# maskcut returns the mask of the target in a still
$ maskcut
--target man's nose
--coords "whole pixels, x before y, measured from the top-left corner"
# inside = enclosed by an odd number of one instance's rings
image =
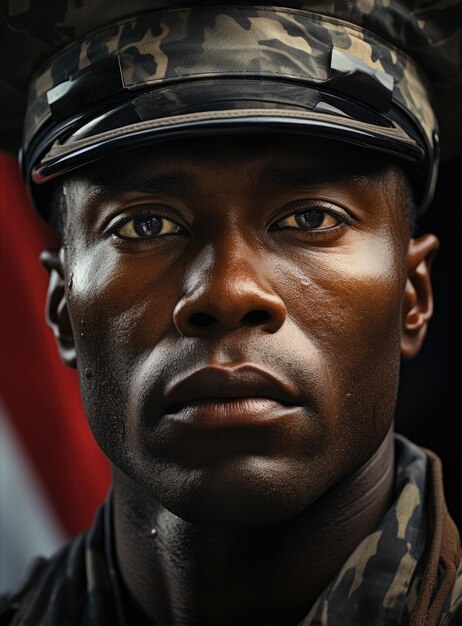
[[[265,332],[274,333],[283,325],[287,314],[286,306],[270,285],[265,274],[262,259],[257,257],[250,248],[239,246],[235,249],[231,243],[219,252],[211,246],[204,249],[194,263],[190,265],[185,285],[185,292],[175,307],[173,314],[174,325],[182,335],[187,337],[206,336],[213,333],[231,331],[244,327],[258,327]]]

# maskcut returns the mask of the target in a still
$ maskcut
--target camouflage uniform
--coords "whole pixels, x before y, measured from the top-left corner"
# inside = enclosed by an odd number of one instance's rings
[[[462,568],[459,564],[460,549],[457,531],[447,512],[444,502],[440,462],[431,452],[426,453],[403,437],[396,436],[396,468],[394,501],[378,528],[361,542],[298,626],[365,626],[394,625],[449,626],[462,623]],[[41,559],[34,566],[27,583],[18,591],[0,599],[0,626],[19,626],[25,624],[52,626],[77,625],[81,626],[120,625],[149,623],[135,613],[120,576],[115,555],[111,509],[112,502],[110,496],[98,513],[92,528],[69,544],[50,560]]]

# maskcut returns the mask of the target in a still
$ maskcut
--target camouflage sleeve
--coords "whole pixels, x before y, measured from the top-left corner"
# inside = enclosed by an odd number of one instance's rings
[[[448,602],[448,608],[446,613],[442,620],[441,626],[458,626],[462,625],[462,559],[459,566],[455,583]]]

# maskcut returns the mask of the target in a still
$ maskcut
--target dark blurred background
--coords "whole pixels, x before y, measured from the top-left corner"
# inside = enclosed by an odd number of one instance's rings
[[[461,211],[462,158],[442,164],[433,206],[419,222],[417,233],[432,232],[439,236],[441,247],[434,260],[432,272],[432,280],[434,288],[435,310],[423,348],[415,360],[403,362],[396,420],[396,430],[415,442],[436,452],[442,458],[448,508],[462,532],[462,504],[460,496],[460,488],[462,473],[462,448],[460,423],[461,417],[459,401],[462,383],[459,379],[459,351],[461,335],[461,326],[458,319],[461,284],[459,253],[462,249],[461,225],[459,218]]]

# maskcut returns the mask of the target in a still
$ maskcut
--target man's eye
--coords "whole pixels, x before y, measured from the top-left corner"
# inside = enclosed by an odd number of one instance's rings
[[[326,211],[319,209],[304,209],[285,218],[277,222],[275,226],[277,229],[286,227],[310,230],[323,230],[334,227],[343,222],[341,219]]]
[[[172,221],[163,217],[150,215],[138,216],[125,222],[120,226],[115,228],[114,231],[119,237],[130,239],[149,239],[170,234],[179,234],[184,232],[184,228]]]

